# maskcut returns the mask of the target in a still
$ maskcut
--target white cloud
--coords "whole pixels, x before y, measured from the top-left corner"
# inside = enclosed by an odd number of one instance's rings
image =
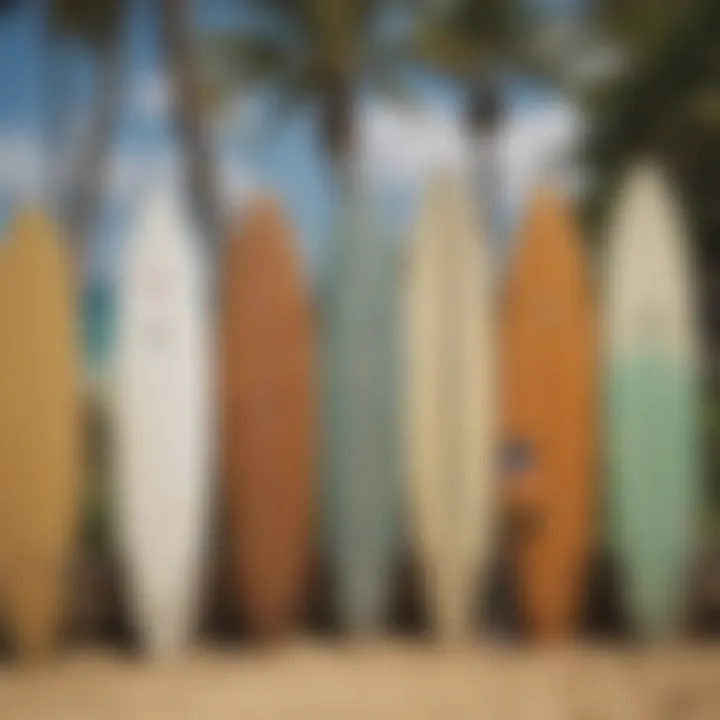
[[[40,135],[20,128],[13,128],[0,132],[0,197],[10,202],[24,201],[38,198],[45,189],[43,185],[46,169],[46,154]],[[109,161],[109,174],[106,191],[111,200],[121,200],[143,191],[149,183],[170,179],[178,170],[172,155],[156,146],[150,148],[125,146],[111,151]]]
[[[132,115],[148,120],[154,120],[166,117],[169,112],[171,104],[171,86],[166,73],[161,70],[144,73],[138,78],[133,83],[130,95],[130,104]]]
[[[442,165],[458,165],[462,156],[462,138],[458,127],[449,114],[443,111],[429,109],[421,112],[379,104],[375,104],[367,109],[361,125],[362,156],[366,169],[374,179],[384,185],[412,184],[422,176]]]
[[[117,149],[113,154],[110,164],[110,175],[108,181],[108,192],[112,199],[123,201],[141,197],[149,191],[152,186],[169,182],[180,173],[176,157],[169,151],[158,145],[147,148],[140,146],[127,146]]]
[[[0,196],[12,202],[17,201],[23,201],[38,197],[42,191],[43,157],[43,148],[37,136],[26,130],[14,128],[0,133]]]
[[[150,148],[142,146],[127,146],[115,152],[111,165],[108,191],[113,199],[124,201],[140,199],[158,185],[178,186],[185,171],[183,151],[174,152],[169,145],[155,145]],[[220,191],[223,196],[234,197],[243,197],[250,193],[257,183],[251,171],[239,161],[220,162],[219,168],[220,178]]]
[[[506,205],[511,215],[515,216],[519,213],[527,196],[539,182],[551,182],[571,194],[576,191],[581,170],[574,152],[581,138],[582,122],[578,111],[568,104],[556,103],[521,113],[511,119],[500,141],[500,149],[505,186]]]
[[[419,111],[395,108],[386,104],[373,104],[367,108],[362,124],[362,153],[364,169],[380,192],[418,189],[429,174],[440,167],[466,168],[472,154],[469,141],[463,134],[461,125],[449,110],[437,107]],[[577,186],[579,170],[574,161],[572,150],[580,138],[582,123],[578,111],[566,103],[557,102],[512,114],[499,137],[497,146],[505,207],[511,218],[517,215],[527,195],[539,181],[548,180],[570,191]]]
[[[255,193],[259,190],[259,181],[247,167],[239,163],[224,163],[221,167],[221,193],[223,197],[223,202],[226,207],[230,211],[240,203],[243,203]]]
[[[178,185],[184,171],[181,152],[172,152],[169,145],[155,144],[150,146],[126,144],[112,150],[109,158],[106,196],[111,204],[132,205],[158,185]],[[10,128],[0,132],[0,198],[9,205],[41,199],[44,192],[45,152],[39,134],[20,128]],[[252,172],[243,164],[235,160],[220,163],[220,191],[225,205],[230,206],[249,197],[258,184]]]

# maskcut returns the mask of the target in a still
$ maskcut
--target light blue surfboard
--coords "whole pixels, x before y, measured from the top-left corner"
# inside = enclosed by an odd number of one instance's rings
[[[325,460],[324,497],[325,543],[332,566],[338,613],[342,626],[352,632],[372,632],[381,628],[386,620],[396,544],[396,454],[397,450],[396,407],[396,335],[397,293],[395,248],[374,226],[364,203],[356,201],[340,205],[322,295],[323,331],[323,355],[321,359],[325,397]]]

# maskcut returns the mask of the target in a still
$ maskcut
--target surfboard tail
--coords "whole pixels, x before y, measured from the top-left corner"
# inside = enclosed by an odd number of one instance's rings
[[[61,622],[61,612],[65,591],[65,584],[62,578],[62,564],[58,562],[45,562],[38,566],[26,565],[5,579],[5,603],[17,648],[21,657],[28,660],[35,660],[49,655],[55,643]]]

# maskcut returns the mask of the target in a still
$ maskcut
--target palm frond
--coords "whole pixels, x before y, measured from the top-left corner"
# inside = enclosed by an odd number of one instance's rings
[[[254,33],[228,32],[205,37],[203,47],[209,73],[216,81],[218,85],[226,87],[228,94],[249,86],[258,86],[276,82],[292,69],[294,62],[298,60],[291,49],[279,39]]]
[[[444,28],[430,27],[419,29],[405,46],[408,59],[414,60],[421,65],[438,70],[443,73],[457,77],[469,77],[477,67],[482,51],[475,42],[469,42],[454,36]]]
[[[120,31],[124,14],[129,9],[125,0],[107,0],[100,2],[93,0],[50,0],[48,8],[48,24],[51,32],[59,36],[71,37],[79,39],[93,47],[103,46],[111,43]]]
[[[617,81],[601,88],[587,98],[587,106],[594,121],[587,152],[589,164],[595,169],[601,183],[592,210],[595,217],[602,216],[612,189],[625,164],[638,154],[651,153],[665,162],[692,187],[698,178],[718,176],[717,156],[720,149],[720,124],[707,123],[707,117],[700,118],[696,110],[714,96],[720,103],[720,56],[716,39],[720,28],[720,6],[713,0],[692,0],[686,4],[683,16],[660,37],[647,44],[642,39],[633,72],[619,77]],[[699,180],[700,186],[690,196],[695,207],[693,215],[709,226],[718,226],[710,210],[718,201],[707,202],[708,182]]]
[[[425,4],[415,18],[414,29],[406,46],[408,57],[425,66],[434,68],[463,81],[474,77],[481,66],[507,66],[537,69],[538,63],[536,56],[530,60],[528,37],[531,27],[527,4],[521,0],[459,0],[445,5]]]

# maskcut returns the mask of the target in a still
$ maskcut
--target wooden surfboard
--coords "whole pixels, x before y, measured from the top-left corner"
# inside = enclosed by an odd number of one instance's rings
[[[81,473],[79,367],[75,319],[75,296],[68,262],[57,229],[41,210],[25,210],[12,223],[6,241],[0,245],[0,415],[0,587],[2,604],[7,614],[9,628],[22,655],[35,656],[50,651],[61,624],[68,575],[67,567],[75,542],[79,511],[79,487]]]
[[[501,370],[504,494],[518,589],[518,607],[528,631],[539,640],[554,640],[568,636],[576,625],[586,589],[586,577],[595,504],[596,322],[594,305],[579,234],[568,209],[555,193],[541,189],[533,199],[521,233],[503,297]]]
[[[251,630],[263,636],[275,636],[291,628],[302,606],[308,583],[316,493],[316,374],[309,294],[289,227],[279,207],[271,199],[255,199],[245,211],[242,224],[233,231],[226,252],[224,266],[222,341],[222,386],[224,491],[230,536],[230,554],[238,600]]]
[[[325,548],[329,558],[340,623],[353,633],[370,633],[381,630],[387,619],[391,574],[396,557],[397,524],[397,284],[395,247],[373,227],[365,204],[358,198],[340,203],[323,295],[323,373],[325,414],[324,491]]]
[[[473,630],[478,596],[482,593],[495,530],[496,492],[496,418],[495,343],[488,250],[459,178],[449,173],[438,177],[430,184],[422,201],[410,251],[406,285],[405,408],[407,489],[413,540],[424,575],[428,608],[436,631],[446,639],[468,636]]]
[[[196,619],[208,529],[206,519],[211,492],[211,406],[209,323],[206,311],[202,268],[195,237],[172,195],[160,195],[151,199],[134,234],[128,240],[126,263],[120,287],[116,363],[114,443],[115,463],[114,504],[116,523],[132,614],[142,641],[151,654],[167,654],[186,644]]]
[[[605,293],[605,351],[607,360],[606,427],[609,477],[608,540],[622,571],[626,608],[642,633],[656,637],[679,632],[690,562],[696,549],[700,496],[698,425],[698,342],[692,298],[692,288],[686,248],[689,241],[674,195],[659,169],[644,165],[631,172],[622,189],[609,225]]]

